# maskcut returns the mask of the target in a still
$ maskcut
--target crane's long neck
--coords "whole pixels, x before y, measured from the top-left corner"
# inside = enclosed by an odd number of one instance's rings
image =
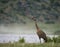
[[[40,30],[38,26],[36,21],[35,20],[35,24],[37,31]]]

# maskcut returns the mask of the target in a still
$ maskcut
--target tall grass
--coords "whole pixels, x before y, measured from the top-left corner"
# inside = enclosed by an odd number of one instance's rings
[[[17,41],[20,43],[24,43],[26,41],[24,40],[26,39],[22,38]]]

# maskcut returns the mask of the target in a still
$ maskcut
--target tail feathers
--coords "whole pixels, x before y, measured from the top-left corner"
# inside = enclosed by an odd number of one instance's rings
[[[45,42],[47,42],[47,38],[48,37],[44,38]]]

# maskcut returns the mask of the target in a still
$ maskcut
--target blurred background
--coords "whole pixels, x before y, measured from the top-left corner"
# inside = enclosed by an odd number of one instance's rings
[[[19,36],[20,38],[20,35],[24,35],[28,36],[31,35],[35,38],[37,37],[37,38],[36,40],[39,42],[38,37],[37,36],[36,33],[35,23],[34,22],[31,18],[32,16],[36,17],[37,23],[40,29],[44,31],[47,35],[60,35],[60,0],[0,0],[0,40],[1,40],[4,38],[8,38],[10,34],[11,37],[13,35],[12,39],[13,38],[15,37],[13,36],[17,37],[14,35],[18,35],[17,38]],[[35,37],[33,35],[36,35],[36,36],[36,37]],[[7,40],[7,39],[3,39],[5,40]]]

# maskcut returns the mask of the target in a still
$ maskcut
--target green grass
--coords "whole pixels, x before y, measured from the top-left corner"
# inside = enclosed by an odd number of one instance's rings
[[[52,39],[48,37],[46,38],[48,38],[47,41],[48,39],[47,43],[25,43],[25,42],[24,38],[19,39],[17,42],[10,43],[12,42],[6,43],[0,43],[0,47],[60,47],[60,36],[56,37],[57,38],[53,37],[53,39]]]
[[[20,43],[24,43],[26,41],[24,40],[26,39],[22,38],[17,41]]]
[[[36,43],[12,43],[14,44],[10,43],[0,43],[0,47],[60,47],[60,43],[42,43],[44,44]]]

